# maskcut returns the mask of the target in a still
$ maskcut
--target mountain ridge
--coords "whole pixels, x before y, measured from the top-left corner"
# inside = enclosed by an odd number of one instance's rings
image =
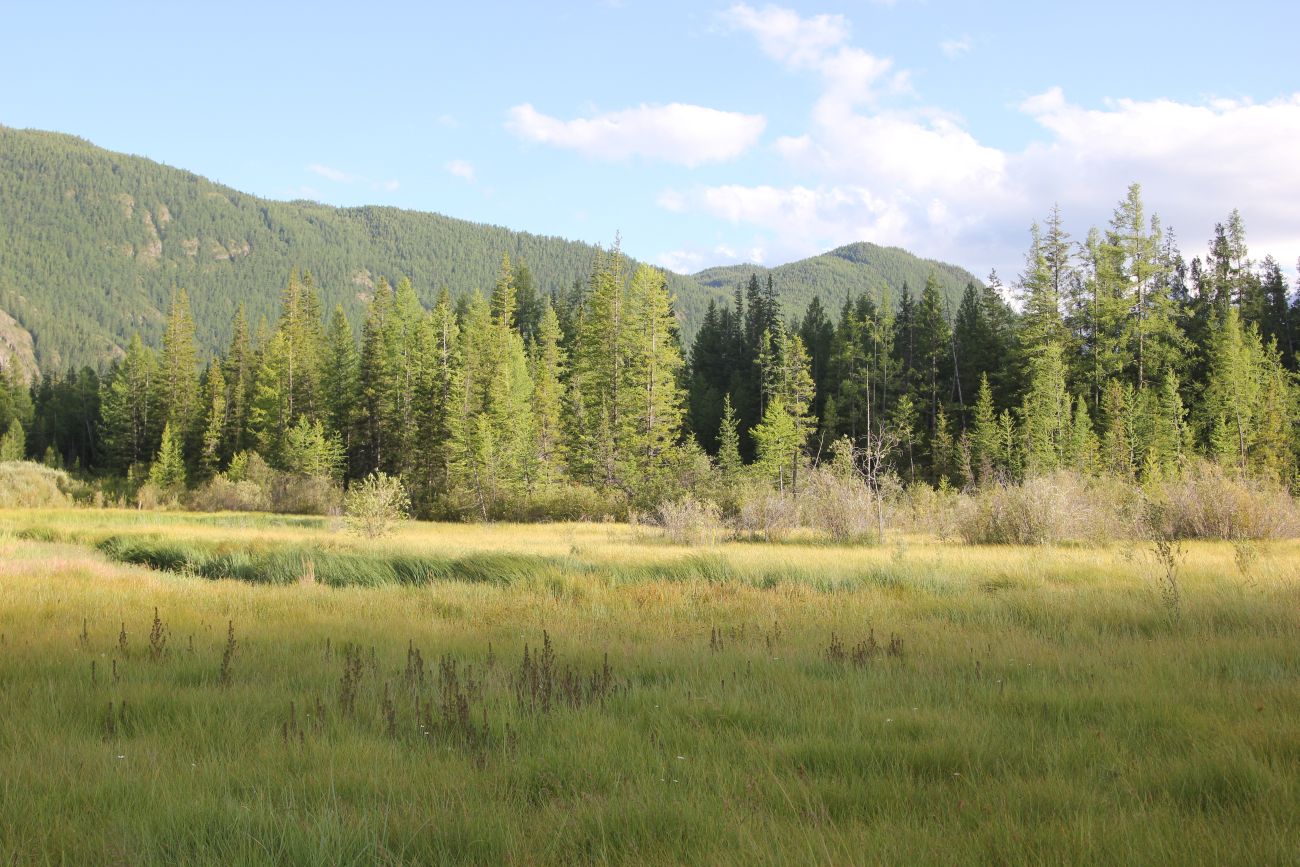
[[[225,347],[236,307],[243,302],[252,323],[276,318],[281,288],[294,268],[312,271],[327,310],[341,303],[354,322],[359,322],[368,288],[379,279],[409,277],[424,303],[430,304],[444,285],[457,296],[492,287],[503,254],[527,263],[539,291],[561,294],[587,278],[599,246],[426,212],[385,206],[335,207],[307,200],[282,201],[250,195],[190,171],[140,156],[108,151],[72,134],[0,127],[0,210],[7,224],[0,236],[0,308],[9,323],[6,344],[33,348],[19,357],[20,366],[50,371],[106,363],[119,356],[133,332],[158,343],[172,291],[183,286],[190,295],[201,349],[207,354]],[[835,314],[848,294],[898,289],[907,281],[916,291],[932,269],[950,297],[976,278],[956,266],[917,258],[902,250],[865,243],[776,267],[723,265],[688,276],[664,270],[688,344],[710,301],[728,303],[735,285],[755,274],[773,274],[785,314],[799,315],[815,294]],[[854,262],[840,253],[856,246],[866,251]]]

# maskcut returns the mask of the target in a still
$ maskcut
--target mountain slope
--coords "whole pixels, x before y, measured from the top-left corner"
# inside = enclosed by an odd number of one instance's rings
[[[134,331],[157,343],[174,286],[189,291],[202,347],[209,351],[225,345],[237,304],[245,302],[251,322],[276,317],[281,287],[294,266],[313,271],[327,310],[341,302],[357,322],[367,293],[379,277],[409,276],[423,300],[431,304],[443,285],[457,295],[493,286],[503,252],[527,263],[540,290],[563,290],[589,274],[596,247],[431,214],[378,207],[340,209],[304,201],[282,202],[260,199],[145,159],[108,152],[68,135],[0,128],[0,208],[6,228],[0,235],[0,307],[34,337],[36,359],[44,370],[99,363],[118,354]],[[702,314],[708,295],[691,278],[669,274],[669,282],[688,321]]]
[[[908,286],[913,297],[918,296],[929,275],[933,272],[954,313],[967,283],[982,284],[973,274],[957,266],[933,260],[922,259],[900,248],[888,247],[862,242],[841,247],[824,254],[769,269],[753,265],[715,267],[695,274],[694,278],[704,286],[724,290],[756,273],[763,280],[770,272],[787,315],[800,315],[814,296],[818,297],[831,315],[837,315],[847,299],[866,293],[880,304],[883,295],[888,303],[896,303],[904,285]]]
[[[282,202],[255,197],[151,160],[108,151],[66,134],[0,128],[0,364],[10,355],[25,367],[50,371],[103,363],[119,355],[133,332],[158,345],[173,288],[189,291],[201,348],[208,353],[225,347],[237,305],[245,303],[251,323],[276,317],[281,289],[293,267],[313,271],[327,310],[341,302],[355,323],[360,321],[367,294],[377,279],[409,276],[422,300],[430,304],[444,285],[456,295],[492,288],[503,252],[528,264],[540,291],[562,291],[586,279],[598,249],[590,245],[459,220],[436,214],[382,207],[336,208],[306,201]],[[836,314],[846,294],[876,293],[883,281],[897,290],[904,279],[918,289],[932,267],[950,292],[958,291],[971,276],[952,266],[924,262],[900,250],[857,245],[772,270],[787,313],[798,315],[815,293]],[[711,299],[730,299],[733,286],[766,269],[735,265],[688,276],[667,273],[688,342]]]

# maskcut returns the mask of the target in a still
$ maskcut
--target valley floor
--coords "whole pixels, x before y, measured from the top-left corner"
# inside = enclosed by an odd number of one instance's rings
[[[1163,561],[1147,546],[997,548],[901,536],[875,548],[804,542],[674,547],[651,529],[612,524],[494,525],[409,524],[383,543],[350,538],[327,520],[69,510],[0,512],[0,863],[706,863],[1288,863],[1300,844],[1300,542],[1188,544]]]

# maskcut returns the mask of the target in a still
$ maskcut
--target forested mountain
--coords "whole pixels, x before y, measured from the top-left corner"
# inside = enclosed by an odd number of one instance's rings
[[[69,135],[0,128],[0,208],[6,228],[0,235],[0,307],[35,337],[35,357],[44,371],[99,364],[121,356],[133,332],[152,345],[160,341],[174,288],[189,292],[201,351],[208,355],[228,345],[236,309],[243,304],[251,324],[276,318],[286,274],[296,268],[312,271],[327,310],[340,303],[358,322],[379,278],[409,277],[423,303],[432,306],[444,286],[457,298],[476,289],[491,290],[503,252],[527,266],[537,291],[563,293],[590,274],[597,250],[589,245],[458,220],[436,214],[377,207],[339,209],[305,201],[283,202],[261,199],[143,158],[109,152]],[[689,319],[702,315],[709,298],[693,280],[669,274],[669,288],[676,296],[679,313]]]
[[[696,274],[695,278],[706,287],[729,289],[755,275],[765,281],[770,273],[778,290],[782,312],[789,317],[801,314],[815,296],[823,308],[838,313],[846,302],[865,294],[879,305],[883,300],[891,306],[898,302],[903,286],[908,286],[913,296],[917,295],[930,277],[934,276],[950,312],[955,311],[967,284],[981,282],[967,270],[951,264],[920,258],[900,248],[861,242],[840,247],[827,253],[768,269],[750,264],[709,268]],[[882,299],[882,290],[887,290],[888,297]]]
[[[0,127],[0,325],[0,353],[30,370],[36,364],[49,373],[121,359],[132,334],[139,333],[147,345],[160,343],[174,288],[185,288],[190,296],[200,352],[207,356],[228,345],[236,309],[243,304],[251,328],[276,318],[286,276],[294,269],[311,271],[327,311],[340,303],[354,322],[360,321],[378,280],[409,278],[421,302],[432,307],[444,286],[458,299],[477,289],[490,291],[503,253],[520,266],[521,300],[533,292],[563,296],[592,273],[596,247],[427,213],[383,207],[335,208],[307,201],[282,202],[258,198],[146,159],[111,152],[69,135]],[[896,295],[906,280],[917,292],[933,269],[947,297],[955,298],[971,277],[959,268],[919,260],[901,250],[856,245],[774,270],[782,308],[793,316],[815,295],[835,314],[849,295],[878,295],[886,283]],[[735,285],[766,269],[735,265],[693,277],[666,274],[684,340],[690,344],[711,300],[730,298]]]

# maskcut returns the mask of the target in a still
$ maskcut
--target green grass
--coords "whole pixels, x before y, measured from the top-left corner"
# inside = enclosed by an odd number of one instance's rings
[[[1179,567],[1180,605],[1172,609],[1159,592],[1160,566],[1141,547],[973,548],[917,537],[873,549],[806,543],[678,548],[648,530],[616,525],[493,526],[411,525],[380,545],[341,535],[329,522],[69,510],[0,512],[0,863],[748,863],[1289,863],[1300,843],[1300,546],[1288,541],[1262,546],[1243,573],[1229,544],[1189,544]],[[535,661],[544,630],[555,643],[555,705],[543,713],[536,689],[518,697],[525,644]],[[225,685],[220,671],[230,623],[238,643]],[[164,650],[149,651],[154,608],[167,632]],[[855,663],[853,649],[871,635],[880,649]],[[345,683],[346,658],[360,660],[353,686]],[[611,674],[605,688],[592,687],[607,658]],[[828,652],[834,632],[845,656]]]

